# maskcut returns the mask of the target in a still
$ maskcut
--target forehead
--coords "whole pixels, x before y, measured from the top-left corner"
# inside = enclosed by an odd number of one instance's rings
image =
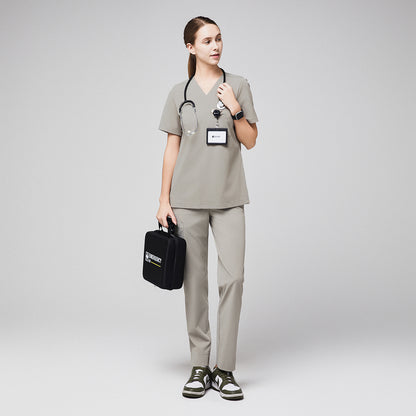
[[[212,24],[206,24],[199,29],[196,34],[196,40],[200,40],[205,38],[208,37],[216,37],[220,32],[219,28],[216,25]]]

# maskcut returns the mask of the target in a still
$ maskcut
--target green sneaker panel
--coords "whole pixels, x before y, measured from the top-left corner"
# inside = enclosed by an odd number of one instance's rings
[[[243,399],[244,396],[241,388],[235,380],[232,372],[228,371],[224,371],[216,367],[215,367],[211,374],[211,387],[220,392],[220,396],[226,399],[232,400],[236,400]]]
[[[211,387],[211,371],[209,367],[195,366],[191,370],[191,375],[188,380],[184,386],[182,393],[184,397],[201,397],[205,394],[206,390]]]

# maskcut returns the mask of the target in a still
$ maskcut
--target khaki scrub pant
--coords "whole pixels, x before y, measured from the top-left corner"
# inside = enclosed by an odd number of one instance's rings
[[[217,316],[217,338],[216,361],[218,367],[226,371],[235,371],[237,340],[242,299],[244,274],[245,240],[245,218],[244,205],[221,209],[202,209],[172,208],[177,221],[177,234],[185,239],[187,244],[184,278],[185,307],[192,366],[204,366],[209,365],[211,346],[211,338],[208,308],[208,237],[210,224],[215,241],[218,257],[217,279],[219,294],[219,300]]]

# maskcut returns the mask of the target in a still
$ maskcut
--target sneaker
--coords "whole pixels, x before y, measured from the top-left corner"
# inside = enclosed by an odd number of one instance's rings
[[[231,371],[226,371],[222,370],[215,366],[211,374],[211,387],[220,392],[220,396],[224,398],[224,399],[235,400],[243,399],[243,393],[241,388],[235,380],[233,375]]]
[[[211,371],[208,365],[205,367],[201,366],[194,366],[192,369],[191,375],[189,379],[185,385],[183,389],[182,396],[192,398],[202,397],[205,393],[205,391],[211,387]]]

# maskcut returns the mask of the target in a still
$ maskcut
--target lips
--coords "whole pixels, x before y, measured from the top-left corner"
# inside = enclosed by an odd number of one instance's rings
[[[214,54],[212,55],[210,56],[212,57],[219,57],[219,54]]]

